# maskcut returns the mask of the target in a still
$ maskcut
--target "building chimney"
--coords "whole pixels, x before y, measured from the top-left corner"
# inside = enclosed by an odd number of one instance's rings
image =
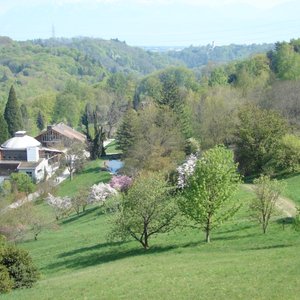
[[[26,131],[19,131],[15,132],[15,135],[13,136],[18,137],[24,137],[26,135]]]

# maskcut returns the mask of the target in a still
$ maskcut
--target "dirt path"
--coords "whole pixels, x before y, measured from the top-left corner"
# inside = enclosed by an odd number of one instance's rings
[[[277,202],[277,207],[288,217],[293,217],[295,216],[297,212],[296,205],[293,201],[285,197],[280,196]],[[249,184],[244,184],[243,186],[247,189],[253,191],[253,185]]]

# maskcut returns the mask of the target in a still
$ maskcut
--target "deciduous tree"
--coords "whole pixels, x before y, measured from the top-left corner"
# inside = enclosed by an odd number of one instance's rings
[[[234,162],[232,151],[228,150],[221,145],[204,152],[203,157],[198,160],[193,174],[188,178],[187,183],[182,192],[182,196],[179,201],[179,205],[183,213],[189,218],[201,229],[205,232],[205,238],[206,242],[210,242],[211,231],[234,214],[241,205],[233,200],[232,196],[237,189],[240,183],[240,176],[237,172],[237,166]]]
[[[127,193],[123,195],[116,214],[114,222],[114,227],[112,231],[112,237],[119,237],[123,239],[130,237],[139,242],[145,250],[149,248],[149,240],[153,235],[170,231],[176,226],[174,221],[178,211],[175,199],[170,196],[171,188],[161,174],[153,173],[146,173],[148,174],[143,174],[136,178],[132,186]]]
[[[286,134],[288,129],[286,120],[281,117],[276,111],[261,109],[255,106],[248,105],[240,109],[239,114],[239,123],[236,130],[236,148],[237,158],[240,164],[241,170],[245,175],[266,172],[273,172],[275,164],[274,158],[276,157],[276,153],[278,149],[281,138]]]
[[[256,196],[252,201],[250,206],[251,212],[252,210],[252,215],[261,225],[263,233],[265,234],[271,217],[275,213],[276,205],[284,187],[283,183],[276,180],[277,179],[271,180],[269,176],[265,175],[261,175],[259,178],[254,180],[254,185],[255,185],[254,189]]]

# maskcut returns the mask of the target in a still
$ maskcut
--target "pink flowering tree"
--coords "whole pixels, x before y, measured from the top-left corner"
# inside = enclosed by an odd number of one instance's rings
[[[118,176],[113,176],[109,184],[110,184],[110,186],[118,191],[122,192],[127,191],[130,186],[131,186],[132,182],[132,178],[128,176],[124,175],[116,175]]]
[[[118,193],[117,190],[112,187],[108,184],[102,183],[102,182],[98,184],[94,184],[91,188],[88,198],[88,203],[91,204],[97,203],[102,204],[104,203],[107,198],[117,194]]]
[[[178,188],[182,189],[186,186],[187,182],[187,180],[192,174],[193,176],[196,167],[197,159],[198,159],[196,155],[192,154],[191,154],[186,161],[186,162],[177,168],[178,175],[177,186]]]

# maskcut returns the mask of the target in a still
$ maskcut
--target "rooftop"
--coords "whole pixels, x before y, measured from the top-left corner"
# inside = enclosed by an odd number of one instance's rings
[[[30,136],[26,135],[26,131],[19,131],[15,133],[15,137],[12,138],[3,143],[1,146],[3,149],[16,150],[24,150],[28,148],[41,146],[41,143],[34,138]]]

